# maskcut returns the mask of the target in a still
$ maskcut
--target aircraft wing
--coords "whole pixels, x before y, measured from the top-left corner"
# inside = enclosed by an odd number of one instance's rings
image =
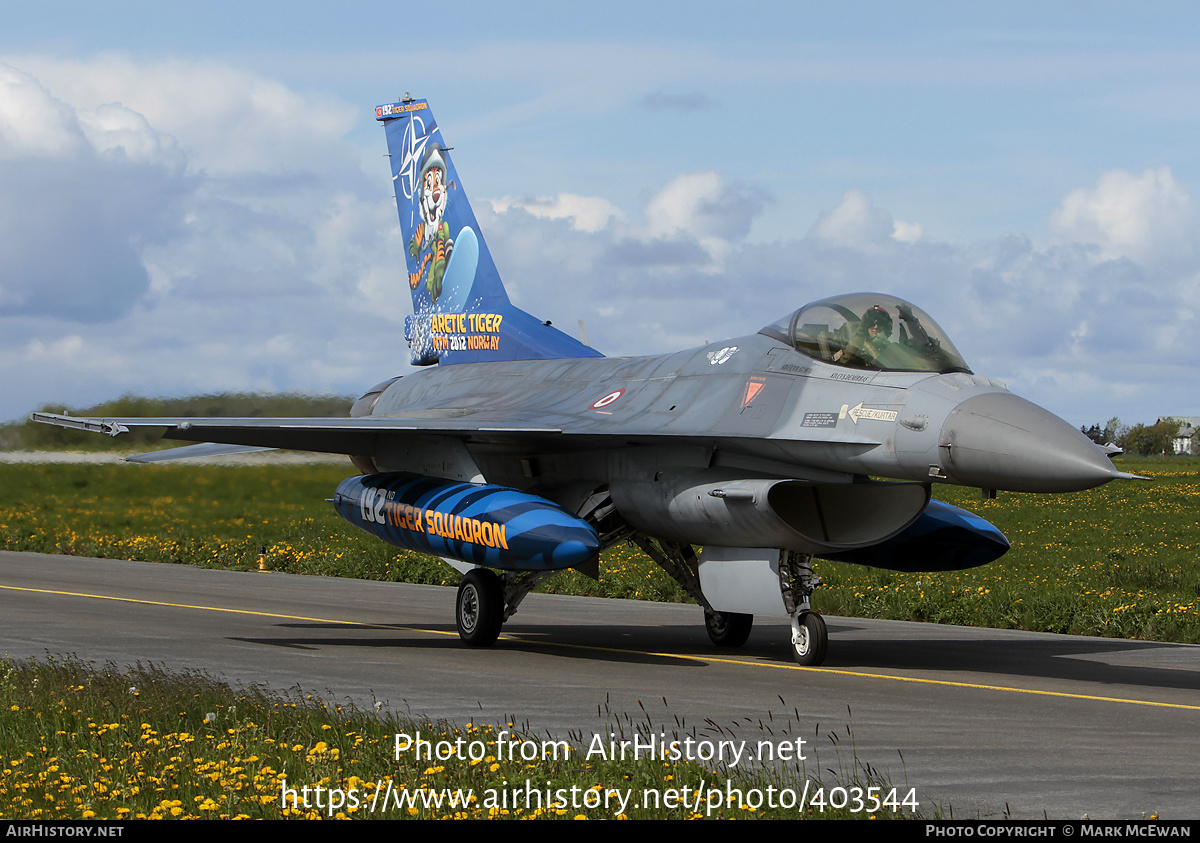
[[[90,418],[35,412],[30,418],[36,422],[116,436],[136,428],[161,428],[164,438],[198,442],[347,454],[370,453],[378,434],[427,434],[552,436],[563,432],[561,428],[533,425],[517,420],[494,418],[479,418],[477,414],[464,415],[463,411],[446,411],[447,415],[439,414],[413,418],[375,417],[357,418],[200,418],[156,417]]]
[[[136,428],[161,430],[163,438],[200,443],[356,455],[373,453],[381,436],[414,435],[452,436],[475,441],[536,443],[546,448],[599,444],[617,437],[626,441],[646,442],[669,440],[679,443],[694,439],[712,442],[712,434],[689,435],[626,424],[612,428],[585,417],[543,411],[533,414],[450,408],[413,411],[402,416],[371,416],[356,418],[241,418],[133,417],[91,418],[36,412],[30,418],[36,422],[116,436]],[[866,437],[827,437],[826,444],[872,447],[878,443]],[[212,454],[196,450],[188,453],[142,460],[147,462]],[[718,439],[745,439],[758,441],[758,437],[725,431]]]

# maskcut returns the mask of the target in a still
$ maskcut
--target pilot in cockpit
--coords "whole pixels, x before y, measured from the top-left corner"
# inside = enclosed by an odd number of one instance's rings
[[[878,366],[878,356],[889,346],[893,325],[892,317],[882,306],[874,305],[865,312],[855,328],[851,337],[843,349],[834,355],[834,361],[845,365]]]

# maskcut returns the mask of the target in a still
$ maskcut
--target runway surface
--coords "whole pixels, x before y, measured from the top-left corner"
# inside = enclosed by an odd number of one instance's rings
[[[474,651],[461,647],[453,626],[454,589],[299,576],[203,570],[184,566],[0,552],[0,650],[15,659],[65,653],[100,662],[151,662],[173,669],[196,668],[238,682],[328,692],[332,699],[385,700],[392,709],[463,722],[516,722],[557,736],[607,734],[605,711],[674,731],[677,723],[703,731],[709,721],[750,741],[770,737],[759,724],[779,730],[789,717],[822,769],[857,759],[881,771],[895,786],[914,787],[924,809],[948,805],[955,817],[1080,818],[1200,817],[1200,647],[899,622],[828,618],[831,652],[823,668],[799,668],[789,659],[786,623],[759,623],[745,648],[720,651],[709,645],[697,606],[537,595],[528,596],[494,648]]]

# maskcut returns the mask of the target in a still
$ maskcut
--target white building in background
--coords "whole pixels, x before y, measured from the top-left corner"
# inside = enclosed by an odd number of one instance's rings
[[[1174,452],[1176,455],[1185,454],[1200,453],[1200,447],[1193,448],[1200,445],[1200,439],[1196,439],[1197,429],[1200,425],[1200,417],[1170,416],[1172,417],[1159,417],[1158,423],[1170,418],[1183,423],[1173,439]]]

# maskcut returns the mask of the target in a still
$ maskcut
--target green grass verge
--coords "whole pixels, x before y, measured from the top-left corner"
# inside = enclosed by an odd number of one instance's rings
[[[1001,494],[996,501],[979,501],[977,490],[938,486],[938,498],[981,514],[1004,531],[1014,546],[1004,558],[980,569],[936,574],[904,574],[820,561],[816,571],[826,581],[813,598],[817,609],[832,614],[1200,643],[1200,459],[1123,460],[1121,469],[1155,477],[1155,483],[1116,482],[1088,492],[1066,495]],[[235,569],[255,568],[264,545],[268,567],[289,572],[455,586],[459,576],[438,560],[391,547],[345,524],[325,501],[352,468],[333,465],[228,467],[176,465],[0,465],[0,549],[170,562]],[[599,583],[572,571],[552,578],[540,591],[670,601],[687,599],[676,583],[632,546],[620,545],[602,555]]]
[[[12,820],[100,819],[559,818],[699,819],[704,818],[885,818],[918,816],[909,787],[894,788],[854,755],[852,734],[808,734],[807,761],[733,767],[681,760],[588,758],[588,741],[576,742],[569,751],[511,724],[458,724],[414,721],[377,706],[340,705],[300,691],[278,696],[258,688],[236,688],[199,673],[172,674],[153,667],[95,669],[71,658],[27,662],[0,661],[0,694],[6,710],[0,721],[0,816]],[[778,745],[795,740],[796,716],[766,713],[772,728],[742,739]],[[602,732],[614,731],[619,739],[659,732],[649,721],[612,717]],[[404,747],[418,734],[430,743],[434,759],[419,758],[411,749],[397,753],[397,735]],[[670,740],[697,737],[694,732],[667,732]],[[664,701],[662,721],[672,717]]]

